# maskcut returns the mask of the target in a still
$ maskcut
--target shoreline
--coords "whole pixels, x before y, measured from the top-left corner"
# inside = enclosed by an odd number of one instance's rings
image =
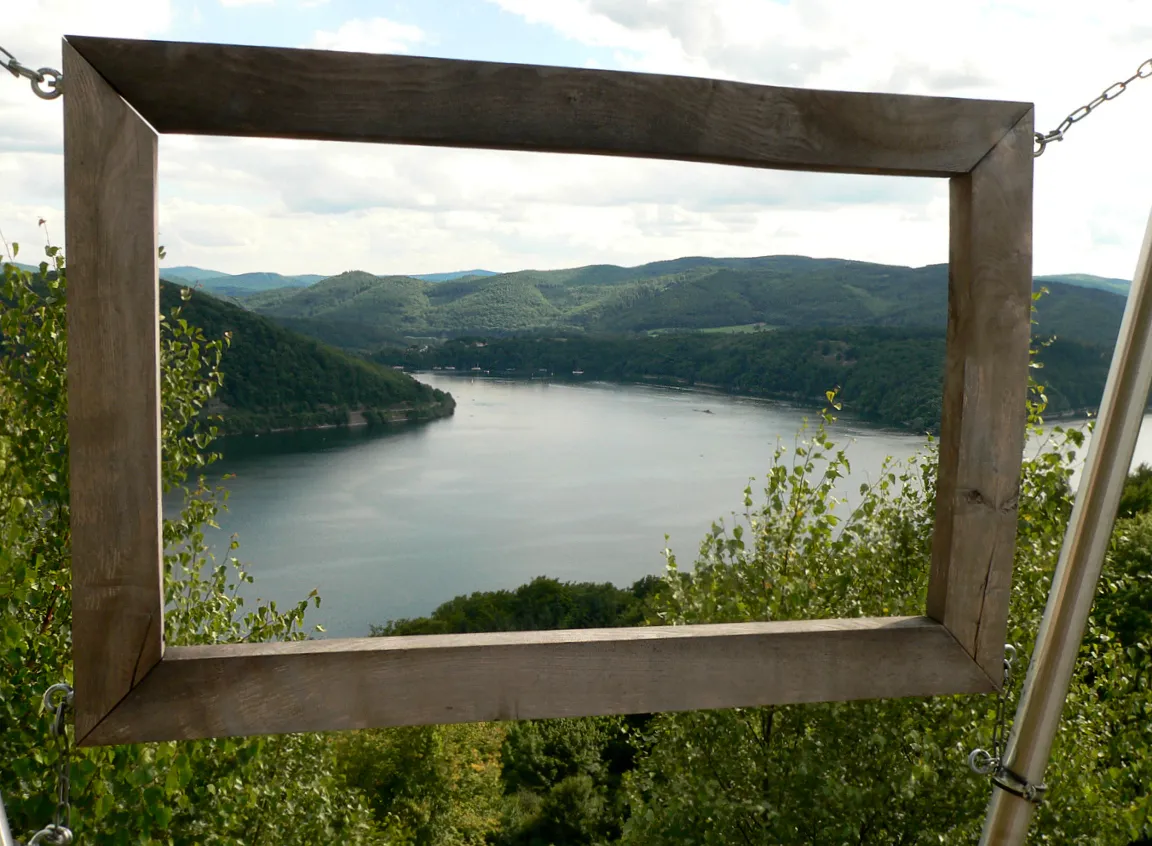
[[[433,421],[448,418],[454,415],[456,408],[455,400],[448,394],[445,402],[414,407],[406,406],[384,410],[367,408],[349,409],[344,412],[346,416],[344,422],[321,422],[302,425],[268,426],[257,425],[234,431],[220,431],[219,438],[337,429],[351,429],[399,426]],[[223,420],[216,421],[218,425],[228,420],[227,415],[222,414]],[[243,412],[255,416],[261,416],[262,412]],[[323,412],[300,412],[300,416]],[[267,412],[267,416],[278,417],[274,412]],[[284,414],[283,418],[291,418],[293,414]]]
[[[552,382],[569,385],[597,383],[622,386],[646,386],[709,395],[748,399],[780,404],[798,409],[818,411],[827,407],[823,397],[812,397],[808,399],[787,393],[768,393],[736,391],[717,384],[705,383],[690,383],[683,378],[659,375],[650,375],[640,379],[615,380],[595,377],[581,378],[551,374],[547,375],[481,372],[437,369],[433,370],[404,368],[404,372],[415,377],[422,375],[440,376],[448,378],[477,378],[515,382]],[[902,423],[878,420],[853,413],[849,408],[835,413],[836,420],[852,421],[876,429],[911,434],[929,435],[938,439],[940,427],[920,428]],[[1098,416],[1099,405],[1054,412],[1044,412],[1043,419],[1046,424],[1061,421],[1090,422]],[[1145,412],[1152,413],[1152,397]]]
[[[707,395],[728,397],[777,404],[799,410],[810,410],[818,413],[828,405],[822,396],[807,399],[786,393],[767,393],[734,391],[715,384],[690,383],[678,377],[652,375],[642,379],[618,380],[599,378],[575,378],[553,375],[544,376],[486,372],[404,369],[406,373],[415,377],[426,375],[449,378],[476,378],[514,382],[552,382],[568,385],[591,384],[596,383],[621,386],[642,386]],[[899,423],[868,418],[854,413],[849,408],[835,411],[834,417],[838,421],[860,424],[876,430],[939,437],[939,426],[927,429]]]

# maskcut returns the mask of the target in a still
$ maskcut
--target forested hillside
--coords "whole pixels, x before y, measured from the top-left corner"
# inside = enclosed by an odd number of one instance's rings
[[[431,338],[507,334],[542,328],[583,331],[592,333],[715,328],[759,323],[780,328],[871,326],[942,329],[946,322],[947,270],[945,264],[913,268],[834,259],[774,256],[742,259],[685,258],[628,268],[606,265],[551,271],[524,271],[435,283],[402,276],[379,277],[360,271],[347,272],[305,288],[280,288],[243,297],[245,307],[320,337],[343,339],[342,346],[359,349],[379,338]],[[1038,318],[1047,333],[1089,343],[1112,344],[1118,330],[1125,299],[1101,279],[1099,288],[1065,283],[1052,276],[1049,295],[1039,304]]]
[[[381,349],[373,357],[381,363],[419,369],[451,368],[457,373],[480,372],[507,377],[548,376],[552,378],[682,384],[802,402],[823,401],[826,390],[838,386],[845,411],[861,418],[886,425],[936,431],[940,418],[945,340],[940,330],[863,327],[854,328],[761,330],[747,333],[680,332],[650,336],[520,336],[507,338],[459,339],[440,344]],[[1111,357],[1111,349],[1059,339],[1040,350],[1041,376],[1053,415],[1095,408],[1099,402]]]
[[[214,409],[222,414],[221,431],[242,432],[332,424],[348,424],[351,412],[362,412],[367,423],[395,422],[435,418],[451,414],[454,404],[450,395],[423,384],[409,376],[350,355],[283,328],[266,319],[208,295],[162,281],[160,293],[162,314],[179,307],[180,318],[201,329],[209,340],[223,338],[227,332],[232,340],[222,359],[224,380]]]
[[[1130,280],[1108,277],[1101,277],[1089,274],[1057,274],[1059,275],[1037,276],[1034,280],[1040,284],[1059,283],[1107,291],[1121,295],[1126,297],[1131,284]]]

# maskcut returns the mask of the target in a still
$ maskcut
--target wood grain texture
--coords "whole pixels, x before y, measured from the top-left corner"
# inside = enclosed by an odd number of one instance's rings
[[[68,363],[74,671],[77,738],[83,738],[162,657],[161,519],[156,218],[157,136],[68,43],[63,44],[63,74],[68,81],[64,104],[65,209],[66,221]]]
[[[161,133],[295,138],[631,156],[775,168],[857,173],[941,176],[968,172],[1031,108],[1029,104],[915,96],[803,90],[687,77],[342,52],[67,36],[70,43]]]
[[[928,615],[944,624],[997,685],[1001,680],[1017,520],[1017,508],[1026,416],[1025,408],[1030,332],[1032,241],[1033,118],[1028,113],[969,175],[952,179],[948,329],[937,507]]]
[[[279,644],[170,648],[161,663],[85,741],[88,745],[218,736],[351,729],[378,726],[581,716],[991,691],[991,683],[943,626],[925,617],[815,621],[313,641]]]

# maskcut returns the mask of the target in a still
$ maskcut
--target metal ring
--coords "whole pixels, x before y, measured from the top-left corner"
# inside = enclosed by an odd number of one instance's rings
[[[1140,65],[1135,75],[1140,78],[1147,78],[1152,77],[1152,59],[1148,59]]]
[[[45,709],[55,714],[72,701],[73,693],[72,687],[66,683],[58,683],[50,686],[45,692],[43,696],[43,705]],[[64,693],[57,703],[53,703],[53,695],[59,693]]]
[[[42,99],[51,100],[60,97],[63,93],[61,73],[51,68],[40,68],[37,72],[39,79],[31,78],[31,87],[35,94]],[[50,90],[45,90],[40,87],[43,82],[47,82]]]
[[[989,752],[983,749],[977,748],[972,751],[968,757],[968,763],[971,770],[977,774],[982,775],[987,775],[995,771],[999,765],[999,761]]]
[[[1034,143],[1035,145],[1033,155],[1034,158],[1042,155],[1046,148],[1048,142],[1044,135],[1038,132],[1034,133]]]
[[[1014,645],[1010,644],[1005,644],[1005,663],[1007,668],[1011,668],[1017,656],[1017,651]]]
[[[73,841],[73,833],[67,827],[50,824],[43,829],[35,833],[26,846],[37,846],[37,844],[52,844],[52,846],[69,846]]]

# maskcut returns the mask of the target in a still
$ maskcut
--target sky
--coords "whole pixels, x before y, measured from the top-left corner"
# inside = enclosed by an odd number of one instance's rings
[[[194,265],[232,273],[259,271],[333,274],[354,268],[380,274],[571,267],[598,263],[635,264],[687,255],[738,256],[797,254],[916,266],[947,262],[947,185],[945,180],[798,173],[635,159],[279,140],[162,136],[160,140],[160,238],[168,253],[164,266]],[[687,75],[794,87],[1000,99],[1035,103],[1037,128],[1044,132],[1152,56],[1152,4],[1145,0],[786,0],[99,0],[5,0],[0,45],[31,67],[60,67],[60,37],[67,34],[358,51]],[[1034,272],[1075,273],[1131,278],[1152,203],[1152,158],[1142,152],[1152,134],[1152,79],[1144,79],[1076,125],[1035,163]],[[21,258],[39,260],[47,231],[53,243],[64,244],[61,102],[36,99],[25,80],[0,75],[0,231],[22,245]]]

